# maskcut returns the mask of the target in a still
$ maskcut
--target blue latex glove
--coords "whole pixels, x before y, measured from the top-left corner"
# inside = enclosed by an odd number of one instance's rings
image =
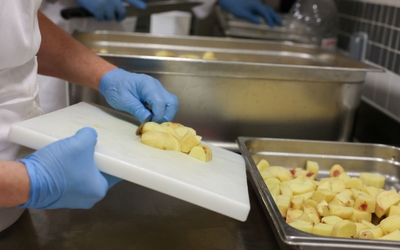
[[[260,24],[260,20],[259,20],[258,16],[262,16],[265,20],[268,25],[272,27],[276,25],[282,25],[281,19],[273,9],[269,7],[257,0],[220,0],[219,3],[220,7],[225,10],[237,17],[246,19],[255,24]]]
[[[131,73],[121,69],[114,69],[103,76],[100,82],[99,92],[103,94],[107,102],[114,108],[118,110],[127,112],[133,115],[142,123],[152,113],[146,108],[145,104],[147,104],[151,107],[153,115],[152,121],[160,123],[173,120],[174,117],[178,109],[178,100],[176,96],[166,91],[159,81],[152,77],[144,74],[139,74]]]
[[[30,192],[28,202],[20,207],[25,208],[47,209],[66,208],[91,208],[93,205],[104,197],[108,189],[121,179],[100,173],[94,161],[94,150],[97,140],[97,132],[91,128],[83,128],[77,132],[74,136],[53,143],[18,161],[25,164],[30,180]]]
[[[126,15],[126,9],[122,2],[124,2],[141,9],[145,9],[147,6],[145,2],[141,0],[76,0],[80,5],[88,11],[93,14],[94,18],[99,21],[109,21],[113,20],[120,21],[124,19]]]

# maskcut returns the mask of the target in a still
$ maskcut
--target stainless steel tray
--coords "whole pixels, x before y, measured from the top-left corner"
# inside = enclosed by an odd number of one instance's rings
[[[238,151],[238,147],[235,141],[238,136],[247,136],[342,141],[348,140],[353,123],[355,112],[361,97],[362,85],[368,72],[382,72],[382,70],[353,60],[345,56],[323,50],[314,46],[297,44],[288,42],[277,42],[243,39],[186,36],[158,36],[148,34],[98,31],[91,33],[75,33],[74,37],[89,48],[99,52],[100,56],[119,67],[132,72],[149,74],[157,78],[166,89],[178,97],[180,104],[175,121],[194,128],[202,135],[204,140],[225,148]],[[98,91],[70,84],[69,95],[70,104],[86,101],[108,106]],[[155,56],[156,51],[167,50],[177,55],[184,54],[193,54],[200,55],[208,51],[213,52],[218,60],[210,60],[163,57]]]
[[[372,144],[329,142],[298,140],[272,139],[252,137],[238,137],[238,144],[246,163],[249,178],[253,186],[256,191],[260,202],[263,206],[267,217],[277,239],[281,249],[377,249],[400,249],[400,242],[393,241],[350,239],[318,236],[300,231],[289,226],[282,217],[255,164],[261,159],[265,159],[272,165],[277,165],[285,167],[304,167],[307,160],[317,161],[320,167],[319,178],[321,178],[329,176],[329,170],[333,164],[341,164],[349,175],[353,177],[357,176],[362,172],[374,172],[382,174],[386,177],[385,189],[394,188],[400,190],[400,148],[382,145]]]
[[[311,44],[310,38],[301,35],[290,32],[289,26],[290,20],[289,15],[285,14],[286,15],[281,14],[280,17],[282,22],[282,26],[276,26],[272,28],[268,25],[265,22],[261,17],[260,20],[261,24],[254,24],[248,21],[243,19],[239,19],[235,17],[231,14],[223,10],[217,6],[216,9],[216,14],[219,26],[220,26],[221,30],[225,36],[232,37],[247,38],[267,40],[284,41],[289,41],[298,43]]]

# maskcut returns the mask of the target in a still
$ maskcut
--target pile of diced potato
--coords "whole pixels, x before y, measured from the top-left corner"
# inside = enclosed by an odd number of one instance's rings
[[[318,179],[319,163],[312,161],[307,161],[305,169],[299,168],[288,169],[280,166],[270,166],[267,160],[263,159],[257,163],[257,167],[281,214],[289,225],[302,231],[319,235],[326,236],[369,239],[400,240],[400,194],[395,190],[384,190],[385,177],[379,174],[369,173],[361,173],[359,177],[350,177],[345,171],[341,165],[335,165],[330,168],[330,177]]]

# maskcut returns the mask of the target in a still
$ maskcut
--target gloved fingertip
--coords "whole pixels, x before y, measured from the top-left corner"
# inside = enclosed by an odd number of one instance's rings
[[[85,127],[83,128],[78,131],[77,131],[76,135],[79,136],[86,136],[84,137],[88,136],[96,138],[98,137],[97,131],[93,128],[89,127]]]

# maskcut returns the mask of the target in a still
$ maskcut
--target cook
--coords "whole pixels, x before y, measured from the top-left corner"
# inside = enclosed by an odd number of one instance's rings
[[[6,140],[7,135],[11,124],[40,115],[42,111],[39,105],[37,77],[38,72],[99,90],[113,108],[131,113],[142,122],[151,114],[142,103],[147,103],[152,107],[153,121],[160,122],[172,120],[177,111],[178,103],[177,97],[166,91],[158,80],[146,75],[126,72],[103,60],[64,32],[38,11],[41,0],[2,0],[0,12],[1,34],[0,47],[0,206],[0,218],[7,218],[0,221],[0,231],[11,224],[21,215],[21,210],[5,209],[9,207],[45,209],[64,208],[89,208],[104,197],[108,189],[120,180],[99,172],[93,159],[97,136],[96,130],[89,128],[83,128],[69,138],[51,144],[21,159],[15,160],[20,148]]]

